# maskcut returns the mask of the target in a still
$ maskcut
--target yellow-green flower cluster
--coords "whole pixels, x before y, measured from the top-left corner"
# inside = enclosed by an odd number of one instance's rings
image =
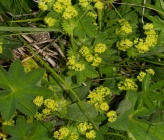
[[[155,73],[153,69],[146,69],[146,72],[142,72],[142,70],[137,77],[137,78],[141,83],[146,75],[146,73],[148,73],[152,75],[156,74]]]
[[[45,11],[48,9],[48,5],[42,0],[40,2],[39,0],[38,6],[40,10]]]
[[[86,132],[86,138],[89,139],[94,139],[96,136],[96,132],[94,130],[90,130],[92,131]]]
[[[35,118],[38,120],[43,120],[47,117],[46,116],[50,115],[53,111],[57,111],[58,109],[58,101],[55,101],[51,99],[45,99],[45,101],[43,96],[36,96],[33,101],[33,103],[39,107],[41,107],[43,104],[44,106],[41,111],[43,111],[41,113],[37,112],[34,117]]]
[[[92,1],[93,0],[79,0],[79,5],[83,7],[87,7]]]
[[[0,132],[0,138],[3,140],[7,140],[7,134],[3,133],[5,132]]]
[[[57,131],[54,131],[54,136],[56,139],[63,140],[78,140],[79,136],[79,134],[76,127],[71,127],[73,126],[67,127],[65,126],[61,128]]]
[[[101,53],[105,52],[106,48],[106,45],[102,43],[97,43],[99,44],[96,44],[94,49],[95,53]]]
[[[119,82],[118,85],[118,89],[121,90],[137,90],[138,86],[137,85],[133,80],[134,79],[127,78],[124,80]]]
[[[101,10],[105,7],[104,6],[103,2],[102,2],[100,0],[96,1],[96,3],[94,5],[94,7],[100,10]]]
[[[72,6],[71,1],[72,0],[57,0],[53,5],[53,10],[58,13],[62,13],[62,17],[65,19],[69,19],[74,17],[78,15],[78,13],[74,7]]]
[[[46,17],[45,16],[44,21],[48,26],[49,27],[51,27],[55,25],[56,19],[55,19],[51,17]]]
[[[1,41],[0,44],[0,54],[3,52],[2,43]]]
[[[26,73],[29,72],[35,68],[39,67],[38,66],[36,62],[35,63],[34,59],[30,58],[28,59],[27,57],[26,61],[23,61],[23,63],[24,69]]]
[[[45,11],[48,9],[48,6],[51,1],[52,3],[52,0],[41,0],[38,2],[38,6],[40,10]]]
[[[44,105],[49,109],[53,111],[56,111],[58,107],[58,102],[53,101],[55,100],[50,99],[46,99],[44,102]]]
[[[147,24],[143,26],[144,31],[145,30],[144,34],[147,36],[143,39],[136,38],[134,41],[135,47],[139,53],[144,53],[148,51],[149,51],[149,49],[157,44],[158,36],[154,30],[153,28],[153,24],[147,23]]]
[[[67,137],[69,133],[69,129],[67,127],[63,127],[61,128],[57,131],[54,132],[54,136],[56,139],[63,140]]]
[[[101,86],[96,88],[92,91],[91,91],[87,97],[87,99],[90,99],[87,101],[90,105],[91,103],[97,110],[101,110],[106,111],[109,109],[109,105],[104,101],[106,96],[110,94],[110,89],[106,87]]]
[[[10,121],[3,121],[2,124],[4,126],[14,126],[15,125],[15,121],[12,119],[8,120]]]
[[[26,118],[26,122],[29,123],[33,123],[34,121],[34,117],[32,116],[27,116]]]
[[[146,69],[146,72],[152,75],[156,74],[155,73],[154,70],[150,68],[151,69]]]
[[[69,6],[65,9],[63,15],[61,16],[65,19],[69,19],[74,17],[78,15],[78,13],[74,7],[70,5],[71,6]]]
[[[87,14],[87,15],[95,18],[96,19],[98,15],[96,15],[98,14],[91,11],[90,10]]]
[[[71,5],[71,0],[56,0],[56,2],[60,3],[63,9],[64,9],[69,6]],[[56,4],[55,2],[54,6]]]
[[[87,46],[85,46],[81,47],[81,49],[79,51],[80,54],[84,57],[90,54],[90,52]]]
[[[69,67],[67,68],[70,69],[77,71],[81,71],[85,69],[85,65],[79,62],[77,62],[75,56],[71,56],[67,58],[68,60],[69,61],[65,64]]]
[[[95,54],[93,59],[93,63],[90,65],[96,67],[97,66],[102,62],[102,58],[97,55],[99,54]]]
[[[33,103],[39,107],[41,107],[44,102],[44,97],[42,96],[36,96],[34,100],[33,99]]]
[[[146,75],[146,73],[141,71],[137,77],[137,78],[141,83]]]
[[[125,36],[131,33],[132,32],[132,28],[128,21],[125,19],[120,19],[119,21],[118,19],[119,26],[120,24],[120,27],[116,29],[116,34],[120,36]]]
[[[109,122],[113,122],[116,121],[117,117],[117,113],[114,111],[112,110],[107,113],[108,120]]]
[[[97,54],[100,54],[104,52],[105,52],[106,48],[107,48],[105,44],[101,43],[97,43],[94,47],[93,53],[91,53],[91,51],[87,48],[89,47],[85,46],[81,47],[81,49],[79,51],[80,54],[84,57],[86,61],[92,63],[91,66],[97,67],[95,66],[97,66],[102,62],[102,58],[98,56],[100,55]]]
[[[77,127],[77,129],[78,129],[80,134],[85,135],[87,139],[94,139],[96,136],[96,134],[94,130],[92,130],[93,128],[92,124],[87,122],[82,122],[84,123],[79,123]]]
[[[116,45],[119,50],[124,51],[125,51],[130,48],[133,44],[133,42],[128,39],[124,39],[120,41],[118,41]]]

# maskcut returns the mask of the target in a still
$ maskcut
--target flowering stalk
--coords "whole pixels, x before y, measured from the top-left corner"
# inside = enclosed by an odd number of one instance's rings
[[[20,36],[18,36],[20,40],[24,42],[24,43],[28,48],[40,62],[46,69],[52,73],[53,77],[57,79],[63,83],[71,93],[72,93],[79,103],[79,106],[85,115],[95,128],[97,131],[98,129],[98,128],[90,116],[87,112],[87,111],[85,107],[79,98],[69,85],[53,70],[55,69],[53,69],[44,61],[42,59],[39,55],[36,55],[38,54],[34,52],[30,45],[28,45],[26,41]]]
[[[102,23],[103,11],[102,9],[98,9],[98,22],[100,32],[102,29]]]

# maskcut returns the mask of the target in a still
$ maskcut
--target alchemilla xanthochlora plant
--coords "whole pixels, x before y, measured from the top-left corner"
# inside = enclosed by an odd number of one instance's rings
[[[0,103],[1,123],[0,138],[4,140],[73,140],[124,140],[162,140],[164,136],[163,131],[164,127],[163,123],[163,102],[164,98],[163,91],[164,86],[163,75],[163,51],[163,40],[164,32],[163,28],[164,14],[164,4],[162,0],[157,1],[151,0],[144,1],[144,0],[135,1],[125,0],[120,1],[110,0],[41,0],[33,3],[38,12],[33,19],[13,19],[20,16],[13,16],[10,27],[5,28],[8,24],[8,22],[0,24],[3,32],[0,41],[0,57],[7,61],[7,65],[13,57],[12,52],[13,49],[20,47],[24,44],[30,58],[24,61],[14,59],[9,68],[0,67]],[[40,55],[39,48],[36,47],[37,43],[29,41],[27,33],[31,29],[37,31],[51,31],[50,36],[54,41],[50,44],[41,50],[48,49],[54,53],[53,43],[57,44],[60,55],[50,60],[55,62],[58,66],[53,67],[47,61],[45,54]],[[19,28],[19,26],[29,25],[29,21],[37,28]],[[25,10],[29,2],[25,2]],[[12,29],[9,33],[7,28]],[[19,34],[15,33],[18,28]],[[15,11],[16,15],[20,11]],[[25,16],[30,14],[26,12]],[[9,35],[9,38],[4,37]]]

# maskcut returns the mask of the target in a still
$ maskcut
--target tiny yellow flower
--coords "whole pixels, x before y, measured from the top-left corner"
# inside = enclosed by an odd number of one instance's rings
[[[42,105],[44,101],[44,97],[42,96],[36,96],[34,100],[33,99],[33,103],[39,107],[41,107],[41,105]]]
[[[92,62],[94,58],[95,57],[91,54],[89,54],[85,56],[86,61],[88,62]]]
[[[144,25],[143,28],[145,30],[149,30],[154,28],[152,23],[148,23]]]
[[[34,117],[35,119],[40,121],[44,120],[46,116],[44,114],[40,113],[37,112]]]
[[[70,5],[71,6],[67,6],[62,16],[64,19],[69,19],[77,16],[78,14],[78,13],[74,7]]]
[[[26,120],[27,123],[33,123],[34,119],[34,117],[32,116],[28,116]]]
[[[146,69],[146,72],[150,74],[154,75],[155,73],[153,69]]]
[[[69,133],[69,129],[67,127],[63,127],[58,130],[60,131],[55,131],[54,133],[54,137],[57,139],[61,140],[67,137]]]
[[[95,18],[96,19],[98,15],[96,13],[89,11],[87,14],[87,15]]]
[[[96,54],[94,57],[93,62],[91,65],[95,67],[99,65],[102,61],[102,58],[100,57]]]
[[[141,83],[146,75],[146,73],[141,71],[137,77],[137,78]]]
[[[105,102],[104,102],[100,104],[100,109],[104,111],[107,111],[109,109],[109,105]]]
[[[7,139],[7,134],[6,134],[2,132],[0,132],[0,138],[2,138],[2,140],[7,140],[6,137]]]
[[[15,125],[15,121],[12,119],[8,120],[10,121],[6,121],[2,122],[2,125],[5,126],[14,126]]]
[[[45,2],[40,1],[38,4],[39,9],[43,11],[45,11],[49,8],[48,7],[45,3]]]
[[[96,134],[94,130],[89,131],[91,132],[86,132],[86,138],[89,139],[94,139],[96,136]]]
[[[81,5],[82,7],[86,7],[91,3],[87,0],[79,0],[79,5]]]
[[[77,71],[83,71],[85,69],[85,65],[84,64],[76,63],[74,66],[74,70]]]
[[[96,8],[100,10],[101,10],[105,7],[104,6],[103,2],[99,1],[97,1],[94,6]]]
[[[85,56],[89,54],[89,50],[87,46],[83,46],[79,51],[79,53],[83,56]]]
[[[124,80],[119,82],[118,85],[118,89],[121,90],[137,90],[138,87],[132,79],[127,78]]]
[[[42,110],[42,114],[46,115],[46,116],[51,114],[51,110],[47,108],[46,108]]]
[[[79,134],[74,132],[71,132],[68,140],[78,140],[79,136]]]
[[[86,127],[88,127],[88,123],[86,122],[82,123],[79,123],[77,127],[80,132],[80,133],[85,134],[88,128]]]
[[[116,121],[117,117],[117,113],[114,111],[112,110],[107,113],[108,120],[109,122],[113,122]]]
[[[105,51],[106,49],[106,45],[102,43],[99,43],[95,45],[94,51],[97,53],[101,53]]]
[[[44,20],[46,24],[50,27],[54,26],[55,25],[55,21],[56,21],[54,18],[50,17],[45,17]]]
[[[124,51],[125,51],[130,48],[133,44],[133,42],[132,42],[128,39],[123,39],[125,40],[118,41],[116,45],[119,50]]]
[[[62,5],[60,4],[62,3],[56,2],[53,6],[53,10],[58,13],[61,13],[63,9]]]
[[[51,99],[47,99],[44,101],[44,105],[49,109],[53,111],[57,110],[58,106],[58,103]]]
[[[121,19],[119,20],[118,21],[119,25],[120,23],[120,27],[116,29],[116,34],[118,35],[125,36],[130,33],[132,32],[132,27],[131,26],[126,19]]]

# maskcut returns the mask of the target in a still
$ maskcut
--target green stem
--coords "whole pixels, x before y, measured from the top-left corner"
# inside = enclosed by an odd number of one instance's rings
[[[75,55],[76,49],[76,48],[73,35],[70,35],[70,38],[71,46],[73,50],[73,51]]]
[[[72,93],[79,103],[79,106],[82,110],[85,115],[95,128],[96,129],[98,130],[98,128],[88,113],[85,107],[79,98],[69,85],[53,70],[55,69],[53,69],[44,61],[42,59],[38,54],[37,56],[37,53],[33,51],[32,47],[29,45],[27,43],[20,35],[18,36],[21,41],[24,42],[24,43],[28,48],[40,62],[49,72],[51,72],[54,77],[55,78],[57,79],[64,84],[71,93]]]
[[[44,20],[41,18],[35,18],[31,19],[20,20],[8,21],[11,22],[30,22]]]
[[[11,31],[16,32],[24,32],[22,31],[27,32],[29,31],[30,32],[39,32],[48,31],[59,32],[63,32],[59,29],[49,28],[38,28],[24,27],[12,27],[4,26],[0,26],[0,31],[8,31],[13,32]]]
[[[119,12],[112,3],[110,3],[115,10],[116,12],[120,17],[121,18],[122,18],[121,14]]]
[[[98,22],[100,32],[102,29],[102,22],[103,14],[103,10],[98,9]]]

